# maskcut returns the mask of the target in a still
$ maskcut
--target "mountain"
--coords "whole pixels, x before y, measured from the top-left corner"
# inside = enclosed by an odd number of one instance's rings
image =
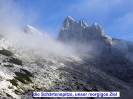
[[[105,35],[102,27],[95,22],[92,26],[88,26],[83,20],[78,22],[69,16],[68,16],[63,23],[61,30],[58,36],[58,40],[57,41],[47,36],[44,38],[38,30],[29,25],[20,32],[26,34],[23,38],[21,34],[19,38],[16,33],[11,40],[5,37],[0,37],[0,98],[12,99],[16,98],[17,99],[34,99],[32,96],[32,92],[37,91],[71,91],[69,92],[76,91],[120,91],[121,96],[120,99],[132,99],[133,97],[132,93],[133,89],[133,75],[132,70],[133,72],[132,51],[132,42],[127,41],[109,37],[109,36]],[[12,39],[17,39],[17,46],[15,45],[16,43],[12,43]],[[39,37],[30,35],[29,37],[28,33],[29,34],[41,35]],[[83,99],[96,99],[98,98],[87,98],[87,97]],[[117,99],[115,98],[101,98],[104,99]],[[27,46],[21,46],[25,44]]]
[[[77,22],[69,16],[67,16],[67,17],[64,21],[62,25],[62,27],[58,35],[58,40],[62,42],[73,44],[73,43],[79,45],[79,44],[89,46],[90,46],[90,44],[94,51],[90,52],[92,53],[90,54],[97,55],[99,54],[101,57],[101,53],[103,56],[106,52],[107,55],[109,50],[110,52],[112,49],[114,53],[114,51],[119,51],[119,53],[123,53],[123,55],[126,54],[126,58],[127,58],[132,61],[133,57],[132,55],[133,51],[132,52],[133,46],[133,42],[131,42],[123,40],[112,38],[104,33],[104,31],[102,27],[96,23],[95,22],[92,26],[88,26],[86,22],[82,21]],[[83,50],[82,48],[81,50]]]
[[[127,41],[120,39],[113,38],[112,41],[113,39],[113,46],[122,52],[126,54],[126,57],[132,61],[133,61],[133,42]]]
[[[35,28],[29,25],[28,25],[23,29],[24,33],[37,35],[44,35],[40,32]]]
[[[132,77],[133,79],[133,43],[131,42],[119,39],[112,38],[106,35],[102,27],[96,23],[95,22],[92,26],[88,26],[85,21],[80,21],[78,22],[69,16],[67,16],[62,25],[62,27],[58,35],[58,40],[65,43],[66,44],[76,44],[75,48],[78,48],[79,44],[81,46],[80,50],[78,50],[78,53],[82,55],[81,57],[84,61],[85,63],[90,64],[94,67],[95,67],[105,72],[110,75],[115,77],[121,80],[130,84],[132,84],[133,80]],[[85,49],[90,46],[91,50],[85,51],[81,51]],[[102,87],[104,87],[103,85]]]
[[[87,23],[83,22],[85,21],[80,21],[78,22],[73,19],[69,16],[67,16],[67,17],[63,23],[62,27],[58,36],[58,38],[59,40],[64,42],[67,41],[65,42],[70,41],[68,42],[72,41],[84,43],[94,40],[97,41],[101,40],[100,41],[106,42],[111,44],[112,42],[110,41],[112,41],[111,37],[109,37],[104,34],[104,31],[101,26],[96,23],[95,22],[92,26],[88,26]]]

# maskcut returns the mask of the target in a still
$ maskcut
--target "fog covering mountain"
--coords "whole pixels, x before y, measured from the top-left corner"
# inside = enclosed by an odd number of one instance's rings
[[[92,26],[88,26],[83,20],[78,22],[73,19],[69,16],[67,16],[63,23],[60,31],[56,40],[41,32],[32,26],[28,25],[23,29],[16,29],[12,28],[8,29],[0,29],[0,90],[0,98],[4,97],[7,99],[32,99],[32,92],[35,91],[120,91],[121,95],[120,99],[132,99],[133,97],[132,93],[133,89],[133,44],[132,42],[114,38],[112,38],[106,35],[102,27],[95,22]],[[98,99],[96,98],[85,98],[88,99]],[[107,97],[102,99],[108,99]]]

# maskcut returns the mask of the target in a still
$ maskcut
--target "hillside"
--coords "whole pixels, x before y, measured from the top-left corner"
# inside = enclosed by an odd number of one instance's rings
[[[5,36],[0,37],[0,98],[13,99],[32,99],[32,92],[35,91],[120,91],[121,95],[120,99],[132,99],[133,97],[132,93],[133,89],[133,63],[132,59],[133,51],[133,43],[127,41],[109,37],[104,32],[103,28],[95,22],[92,26],[88,26],[86,22],[82,21],[77,22],[69,16],[64,20],[62,27],[58,36],[57,41],[47,36],[40,32],[36,29],[31,26],[26,26],[23,30],[19,31],[14,35],[9,38],[9,36]],[[99,99],[97,98],[85,98],[88,99]],[[114,98],[102,98],[105,99],[116,99]]]

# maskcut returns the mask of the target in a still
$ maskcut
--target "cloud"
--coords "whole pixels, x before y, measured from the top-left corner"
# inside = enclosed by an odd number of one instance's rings
[[[21,26],[26,23],[31,23],[35,21],[38,16],[37,10],[35,10],[37,6],[32,5],[26,9],[28,7],[22,9],[21,7],[25,4],[26,4],[25,2],[19,3],[14,2],[14,0],[0,0],[0,35],[4,36],[13,46],[19,46],[20,48],[32,50],[35,52],[36,52],[43,56],[46,54],[51,53],[62,55],[72,54],[73,53],[73,49],[62,44],[63,43],[58,42],[55,40],[48,37],[35,35],[26,34],[22,32]],[[29,5],[28,3],[27,6]],[[43,55],[41,54],[44,53]],[[51,32],[53,32],[52,30]],[[27,12],[24,12],[25,11]]]
[[[130,13],[127,13],[115,20],[117,21],[115,23],[119,25],[120,27],[121,25],[121,29],[131,28],[133,25],[133,12],[128,12]]]
[[[14,4],[11,0],[10,1],[8,0],[4,1],[6,0],[0,0],[0,25],[3,26],[9,26],[7,27],[12,26],[13,27],[14,25],[14,27],[19,25],[21,21],[22,17],[22,15],[21,11],[20,11],[18,6]]]
[[[74,49],[75,48],[72,48],[69,46],[55,40],[48,36],[44,35],[39,35],[27,34],[22,31],[17,30],[15,31],[8,31],[11,32],[7,35],[5,35],[5,37],[13,46],[13,47],[17,48],[16,47],[25,51],[28,51],[28,53],[32,53],[31,54],[43,57],[45,57],[50,54],[52,53],[52,55],[61,56],[73,55],[74,56],[76,55]]]
[[[11,0],[0,0],[0,26],[2,27],[6,26],[4,27],[21,27],[27,24],[32,23],[30,24],[34,23],[34,20],[35,22],[38,16],[38,14],[34,7],[30,5],[29,6],[27,5],[26,7],[26,2],[17,1]]]

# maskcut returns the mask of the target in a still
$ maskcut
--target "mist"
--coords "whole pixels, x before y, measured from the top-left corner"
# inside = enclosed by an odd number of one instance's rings
[[[38,35],[28,34],[24,33],[23,28],[28,24],[26,23],[34,23],[35,20],[34,13],[29,15],[24,13],[20,8],[19,6],[14,3],[13,2],[12,0],[8,1],[0,0],[0,35],[6,39],[14,46],[27,50],[31,50],[35,52],[42,56],[45,55],[41,53],[52,53],[58,55],[65,55],[78,56],[79,53],[87,53],[92,51],[92,45],[87,45],[79,44],[77,45],[76,43],[72,42],[70,44],[62,43],[61,42],[56,40],[57,39],[50,38],[53,37],[51,34],[48,37],[49,33],[45,33],[47,34],[46,36],[43,32],[44,35]],[[40,26],[39,29],[41,29]],[[43,27],[46,28],[48,27]],[[29,24],[31,25],[33,24]],[[53,31],[52,29],[51,31]]]
[[[23,29],[13,28],[3,28],[2,31],[2,36],[12,44],[16,49],[18,48],[24,50],[26,50],[30,52],[34,52],[30,54],[32,54],[43,57],[45,57],[49,54],[51,54],[57,56],[64,56],[79,57],[81,54],[84,55],[89,53],[90,55],[92,52],[93,48],[92,44],[87,44],[77,43],[73,41],[74,42],[68,43],[62,42],[56,39],[51,38],[53,37],[48,36],[48,33],[46,34],[41,35],[37,34],[31,34],[25,33]]]
[[[16,33],[14,32],[7,35],[6,34],[6,39],[14,45],[18,47],[20,47],[24,49],[27,49],[35,51],[40,53],[49,52],[47,53],[52,53],[60,55],[66,55],[74,53],[74,50],[71,48],[59,42],[58,42],[54,39],[53,39],[50,37],[46,35],[39,35],[27,34],[21,31],[18,32],[18,30]]]
[[[23,32],[23,27],[25,23],[29,23],[33,23],[34,19],[35,19],[33,15],[25,15],[25,13],[21,10],[19,6],[15,5],[12,0],[8,1],[0,0],[0,35],[5,38],[12,44],[15,46],[23,48],[32,50],[37,51],[41,53],[42,52],[47,51],[58,54],[69,54],[73,53],[72,49],[68,47],[66,47],[62,44],[60,43],[48,36],[42,35],[44,36],[37,35],[27,34]],[[28,17],[27,18],[27,19],[24,18]],[[32,19],[32,22],[31,21]]]

